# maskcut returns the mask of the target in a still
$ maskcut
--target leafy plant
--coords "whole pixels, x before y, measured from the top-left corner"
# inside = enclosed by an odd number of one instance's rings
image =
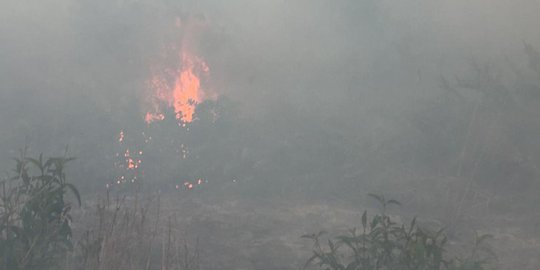
[[[343,270],[435,270],[480,270],[487,269],[491,260],[496,257],[485,244],[485,240],[491,237],[488,235],[477,236],[474,247],[467,258],[447,258],[446,251],[447,238],[443,229],[433,230],[422,228],[417,224],[417,218],[413,219],[408,226],[395,222],[386,212],[388,206],[401,204],[394,200],[386,200],[382,195],[368,194],[381,204],[382,208],[380,213],[368,218],[368,214],[365,210],[361,219],[361,233],[355,228],[349,230],[348,234],[339,235],[333,239],[328,239],[326,248],[320,238],[327,233],[323,231],[316,234],[303,235],[302,238],[310,239],[314,242],[313,254],[307,261],[304,268],[311,264],[317,265],[320,269]]]
[[[69,157],[55,157],[44,160],[41,154],[37,159],[24,156],[26,151],[22,151],[20,157],[16,159],[15,176],[2,180],[2,194],[0,200],[0,265],[5,269],[46,269],[55,267],[68,251],[72,249],[71,211],[71,204],[65,201],[65,195],[69,191],[73,194],[80,206],[80,195],[76,187],[66,181],[66,176],[64,170],[66,163],[74,159]]]

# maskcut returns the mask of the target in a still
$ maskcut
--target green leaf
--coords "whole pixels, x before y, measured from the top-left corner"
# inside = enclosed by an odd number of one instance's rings
[[[493,237],[493,235],[489,234],[484,234],[482,235],[477,237],[476,244],[476,245],[480,245],[485,241],[488,239],[494,238]]]
[[[416,217],[414,217],[413,220],[412,220],[410,225],[408,234],[410,235],[413,231],[416,225]]]
[[[75,196],[79,205],[80,207],[81,205],[81,197],[79,192],[74,185],[69,183],[65,183],[64,185],[70,189]]]
[[[26,158],[27,161],[33,164],[40,170],[41,174],[45,173],[44,172],[44,167],[41,161],[42,160],[37,160],[32,158]],[[40,159],[42,158],[42,155],[40,155]]]
[[[319,254],[315,252],[313,253],[315,254],[311,256],[306,262],[303,268],[304,269],[306,269],[315,259],[320,258]]]
[[[330,240],[328,240],[328,244],[332,252],[334,252],[335,248],[335,247],[334,243]]]
[[[367,210],[365,210],[362,215],[361,221],[362,219],[362,225],[364,229],[366,228],[367,224]]]
[[[375,199],[380,203],[383,205],[385,204],[385,200],[383,196],[371,193],[368,193],[369,196]]]
[[[305,234],[301,236],[301,238],[314,239],[317,237],[315,234]]]
[[[348,264],[345,270],[356,270],[360,264],[360,262],[356,261],[351,262],[349,265]]]
[[[392,200],[388,200],[387,203],[388,204],[402,205],[401,204],[399,201],[391,199]]]

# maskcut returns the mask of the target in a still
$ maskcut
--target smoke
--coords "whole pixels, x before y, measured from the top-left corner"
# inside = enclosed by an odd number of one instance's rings
[[[536,17],[534,13],[540,6],[536,1],[490,1],[488,5],[482,1],[453,1],[449,2],[417,1],[403,2],[366,0],[362,1],[214,1],[68,1],[57,0],[44,3],[5,2],[2,11],[2,80],[4,96],[27,91],[45,96],[58,92],[57,99],[64,99],[67,93],[86,94],[107,109],[115,105],[130,92],[141,92],[141,84],[147,76],[148,66],[174,28],[174,18],[192,14],[203,17],[210,23],[210,29],[202,33],[198,45],[213,66],[216,88],[224,94],[233,96],[247,106],[254,103],[257,107],[279,96],[286,96],[297,103],[311,103],[310,98],[333,101],[350,98],[343,92],[348,88],[375,88],[374,84],[389,88],[401,85],[403,81],[429,78],[429,72],[438,73],[456,72],[471,57],[498,57],[504,54],[513,54],[522,47],[522,40],[536,45],[540,37],[535,29]],[[114,98],[109,104],[109,94]]]
[[[353,138],[360,132],[372,133],[382,129],[384,134],[397,134],[408,125],[400,120],[400,115],[439,95],[440,76],[459,77],[467,75],[471,59],[496,65],[508,57],[520,60],[524,42],[539,46],[540,36],[536,28],[539,3],[531,0],[505,1],[388,1],[329,1],[323,0],[279,1],[215,0],[193,1],[80,1],[52,0],[37,3],[26,1],[3,1],[0,13],[0,99],[1,151],[10,155],[23,144],[50,145],[50,149],[63,148],[63,142],[82,152],[83,145],[92,138],[105,138],[129,119],[143,120],[144,114],[141,105],[154,62],[179,33],[175,23],[178,18],[196,17],[205,22],[206,28],[189,38],[190,45],[210,66],[209,87],[219,95],[234,101],[243,117],[276,122],[278,128],[288,129],[290,123],[299,123],[306,119],[316,119]]]

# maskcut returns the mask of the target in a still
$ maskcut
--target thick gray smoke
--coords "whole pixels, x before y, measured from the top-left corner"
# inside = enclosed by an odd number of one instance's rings
[[[372,161],[382,167],[388,155],[401,161],[403,155],[421,159],[451,155],[448,148],[460,149],[464,134],[456,131],[467,126],[468,114],[459,115],[459,111],[469,112],[478,92],[465,90],[480,86],[467,84],[485,66],[489,76],[499,76],[502,85],[511,88],[516,79],[515,70],[527,68],[529,55],[524,48],[534,48],[540,45],[535,13],[540,7],[536,1],[450,1],[313,1],[74,1],[57,0],[36,3],[23,1],[4,1],[1,11],[0,76],[1,147],[3,164],[23,146],[28,145],[33,151],[59,153],[67,144],[89,172],[93,170],[91,161],[108,156],[118,130],[143,126],[144,98],[153,65],[162,58],[164,50],[179,34],[174,22],[195,18],[205,24],[204,30],[185,38],[210,67],[209,88],[221,98],[232,102],[223,108],[234,112],[234,122],[245,122],[243,127],[233,126],[254,137],[263,137],[256,147],[240,144],[234,149],[245,158],[253,154],[262,164],[273,146],[314,140],[292,152],[299,154],[324,145],[318,154],[323,155],[330,136],[336,140],[337,149],[346,148],[352,152],[375,151],[383,161]],[[359,162],[365,158],[359,153],[342,154],[340,161]],[[443,105],[448,88],[463,102]],[[452,146],[446,145],[442,135],[450,132],[457,132]],[[334,161],[329,171],[343,173],[342,163]],[[416,146],[423,136],[428,136],[422,147]],[[318,161],[308,161],[328,163],[331,157]],[[436,126],[436,122],[447,123],[446,127]],[[455,165],[448,165],[448,170],[455,170]],[[102,181],[110,176],[100,174]]]
[[[70,155],[77,157],[68,174],[83,194],[102,191],[106,185],[123,190],[115,184],[127,177],[119,166],[128,150],[143,157],[139,176],[149,190],[175,191],[187,181],[208,181],[208,196],[216,200],[222,198],[300,200],[358,206],[367,192],[379,192],[402,201],[413,210],[453,225],[472,216],[502,232],[519,230],[521,239],[538,236],[540,219],[535,211],[540,185],[540,121],[540,1],[534,0],[419,0],[403,1],[381,0],[51,0],[43,1],[1,0],[0,11],[0,172],[13,168],[12,158],[26,145],[30,154],[61,155],[67,144]],[[205,91],[216,95],[197,106],[196,120],[181,128],[172,111],[163,111],[167,119],[150,124],[144,123],[150,80],[156,67],[178,64],[177,56],[170,55],[171,47],[186,48],[206,62],[210,69]],[[177,26],[194,20],[204,27],[194,29]],[[125,132],[125,141],[119,142],[119,131]]]

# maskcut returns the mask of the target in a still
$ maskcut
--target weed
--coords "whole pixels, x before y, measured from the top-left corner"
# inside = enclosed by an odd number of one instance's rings
[[[368,218],[367,211],[364,211],[361,219],[362,227],[361,232],[354,228],[350,230],[348,234],[339,235],[333,239],[328,239],[326,247],[322,243],[322,236],[327,233],[323,231],[316,234],[303,235],[302,238],[310,239],[314,242],[313,254],[307,261],[304,268],[311,264],[315,264],[322,269],[341,270],[446,270],[487,270],[495,256],[485,244],[490,235],[476,236],[474,248],[466,258],[447,258],[445,247],[448,241],[443,229],[432,230],[420,227],[415,217],[408,226],[394,222],[386,212],[388,206],[401,204],[394,200],[386,200],[382,195],[368,194],[381,204],[382,208],[380,213]]]
[[[71,204],[65,201],[65,196],[68,191],[73,192],[80,206],[80,196],[78,190],[71,184],[66,182],[66,177],[64,171],[65,164],[74,159],[67,156],[44,159],[42,154],[36,159],[27,157],[24,149],[16,160],[16,175],[1,182],[2,190],[0,210],[0,263],[4,269],[47,269],[56,267],[61,259],[72,249]]]

